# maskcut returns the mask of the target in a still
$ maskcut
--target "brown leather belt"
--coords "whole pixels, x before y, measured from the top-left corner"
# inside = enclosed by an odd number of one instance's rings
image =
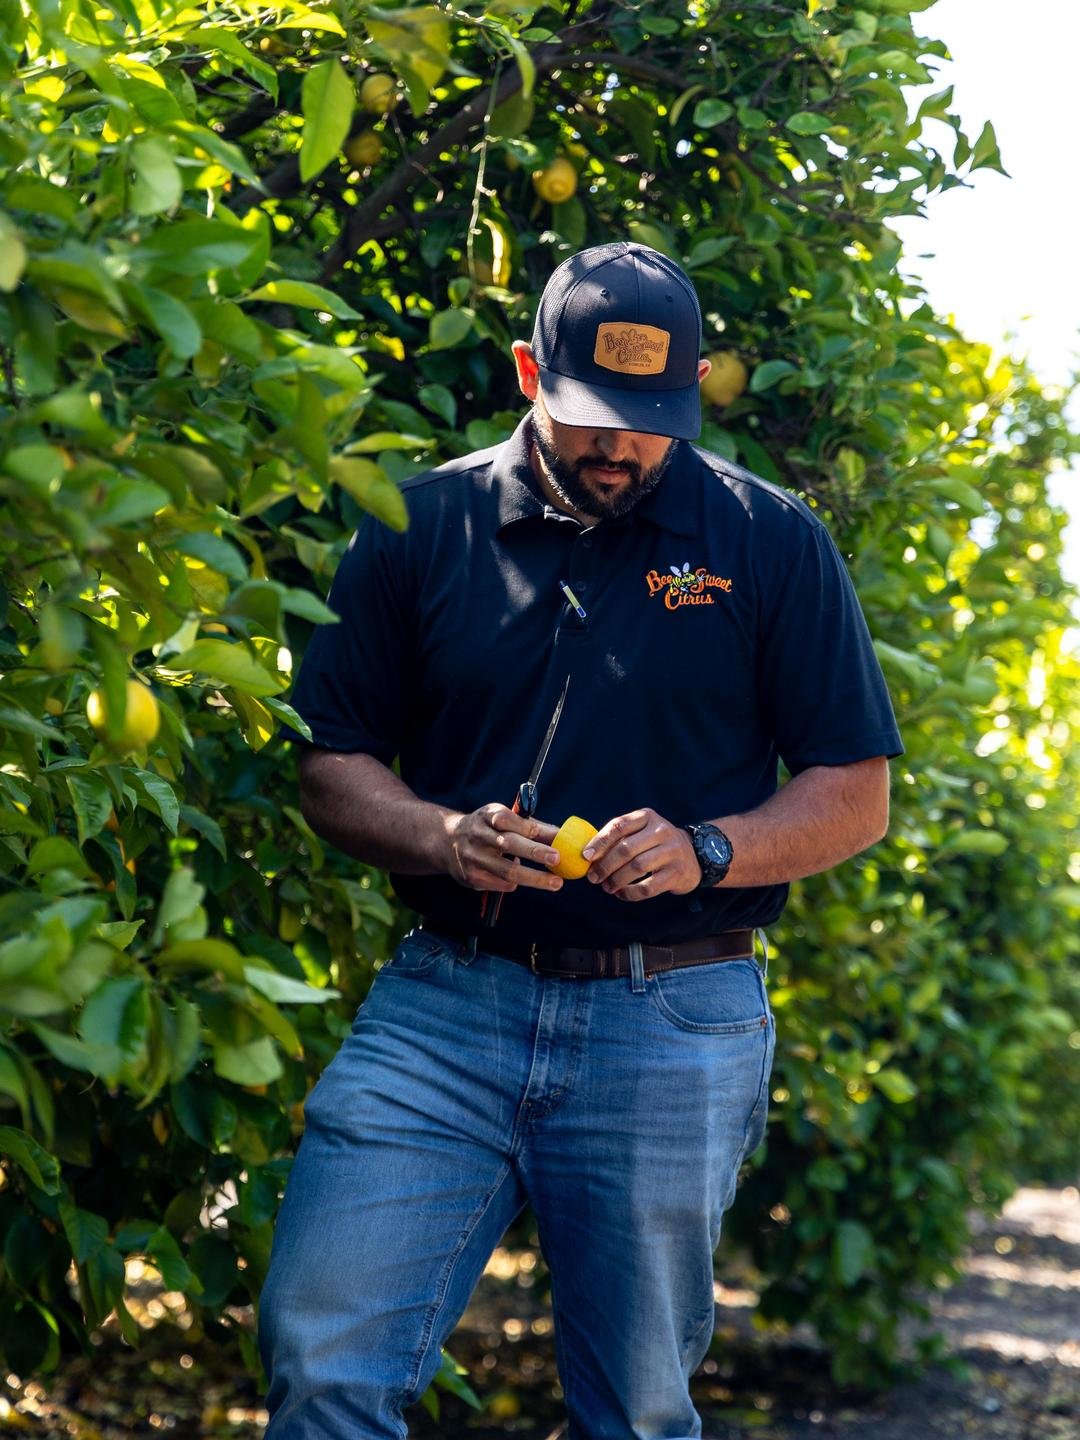
[[[452,932],[445,927],[422,920],[420,926],[456,943],[471,946],[475,940],[478,949],[525,966],[538,975],[568,978],[625,978],[631,975],[629,946],[619,946],[594,949],[540,945],[506,939]],[[645,974],[697,965],[754,957],[754,930],[744,929],[725,932],[698,940],[678,942],[663,946],[645,944],[641,947]]]

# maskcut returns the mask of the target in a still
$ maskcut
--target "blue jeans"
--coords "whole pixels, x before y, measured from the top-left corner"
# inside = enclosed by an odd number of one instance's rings
[[[569,1440],[697,1440],[702,1424],[689,1396],[688,1381],[707,1351],[714,1327],[713,1254],[742,1162],[764,1136],[775,1033],[761,967],[752,959],[696,966],[645,976],[637,946],[629,979],[543,978],[514,963],[418,930],[407,935],[377,976],[346,1040],[307,1100],[305,1132],[280,1213],[260,1316],[260,1344],[269,1380],[270,1440],[400,1440],[408,1434],[401,1412],[424,1392],[493,1250],[526,1201],[531,1203],[551,1280],[557,1362],[569,1418]]]

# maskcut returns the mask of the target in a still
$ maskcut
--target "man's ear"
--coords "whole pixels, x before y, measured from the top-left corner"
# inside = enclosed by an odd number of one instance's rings
[[[539,386],[539,369],[534,357],[530,344],[524,341],[518,340],[512,343],[512,352],[516,368],[519,387],[522,393],[530,402],[535,401]]]

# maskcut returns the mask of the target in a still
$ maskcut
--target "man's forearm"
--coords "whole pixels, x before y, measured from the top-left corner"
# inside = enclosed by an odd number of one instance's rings
[[[301,809],[306,821],[318,835],[357,860],[404,874],[437,874],[447,870],[448,822],[460,813],[422,800],[392,771],[370,755],[311,750],[303,752],[300,763]]]
[[[717,818],[715,822],[731,840],[735,858],[720,888],[781,884],[829,869],[881,840],[887,830],[889,781],[887,760],[878,757],[857,764],[813,767],[798,774],[758,808],[745,814]]]

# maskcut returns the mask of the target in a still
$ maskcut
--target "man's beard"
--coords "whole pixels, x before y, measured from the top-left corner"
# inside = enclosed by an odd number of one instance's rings
[[[547,477],[559,498],[579,512],[599,520],[615,519],[628,513],[647,495],[658,486],[669,465],[676,443],[672,441],[660,462],[645,471],[634,459],[620,461],[630,482],[610,495],[593,489],[583,477],[582,471],[591,466],[605,466],[610,462],[602,455],[588,455],[569,463],[562,459],[555,448],[552,435],[546,428],[546,415],[534,403],[532,415],[533,438]]]

